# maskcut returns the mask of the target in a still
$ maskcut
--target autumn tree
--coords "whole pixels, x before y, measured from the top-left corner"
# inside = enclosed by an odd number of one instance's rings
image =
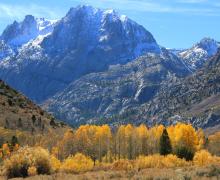
[[[105,156],[110,149],[110,145],[112,136],[111,131],[108,125],[99,126],[89,125],[83,125],[85,126],[80,126],[77,130],[74,137],[75,137],[74,140],[76,147],[76,151],[82,153],[91,157],[94,162],[94,165],[96,160],[102,161],[102,157]]]
[[[209,151],[213,154],[214,154],[218,156],[220,156],[220,132],[216,132],[216,133],[209,136],[208,139],[208,143],[207,147]]]
[[[157,125],[149,129],[148,148],[149,154],[152,154],[159,153],[159,146],[160,138],[163,132],[164,126],[162,125]]]
[[[117,159],[118,157],[118,159],[125,158],[125,148],[126,150],[125,143],[125,126],[123,125],[121,125],[118,129],[116,133],[115,142],[116,140],[116,150],[117,148],[116,153],[118,155]]]
[[[137,135],[137,139],[136,140],[138,144],[138,155],[147,155],[148,153],[148,128],[143,124],[142,124],[136,128]]]
[[[59,159],[63,159],[69,156],[70,155],[75,153],[76,151],[74,140],[74,134],[73,130],[70,129],[66,131],[62,139],[62,140],[59,141],[56,147],[53,147],[52,150],[57,151],[56,154],[57,152],[57,157],[59,157]]]

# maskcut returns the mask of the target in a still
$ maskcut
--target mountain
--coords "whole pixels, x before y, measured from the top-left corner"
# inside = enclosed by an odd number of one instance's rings
[[[218,126],[220,122],[220,51],[212,58],[206,61],[204,67],[193,74],[187,73],[183,67],[183,62],[179,59],[174,55],[163,49],[164,56],[158,56],[153,54],[149,54],[141,57],[132,62],[122,66],[114,66],[108,71],[101,73],[94,73],[83,77],[70,85],[62,92],[58,94],[45,103],[46,110],[53,112],[55,116],[63,119],[70,124],[91,123],[107,123],[113,125],[128,123],[138,124],[145,123],[150,126],[161,123],[167,125],[173,124],[180,122],[192,123],[195,127],[208,128]]]
[[[59,20],[48,20],[41,18],[36,18],[30,15],[26,16],[23,22],[15,22],[7,27],[0,37],[0,76],[5,82],[54,114],[56,118],[62,119],[72,125],[87,123],[107,123],[112,125],[126,122],[137,124],[144,122],[150,126],[159,123],[170,124],[179,121],[189,121],[199,127],[206,127],[218,124],[218,120],[206,120],[208,110],[201,116],[190,116],[188,111],[194,103],[201,107],[200,103],[208,98],[205,102],[205,106],[211,102],[219,103],[211,98],[218,99],[218,84],[214,78],[218,78],[218,64],[215,59],[207,60],[217,53],[219,43],[212,39],[206,38],[189,49],[183,50],[169,50],[158,45],[152,34],[143,27],[125,16],[119,14],[113,10],[103,10],[87,6],[79,6],[70,9],[66,16]],[[198,95],[190,94],[191,92],[198,91]],[[215,65],[203,65],[207,63]]]
[[[1,80],[0,81],[0,127],[5,127],[3,128],[9,129],[27,131],[34,133],[45,133],[52,130],[61,128],[65,125],[64,124],[56,122],[53,116],[52,116],[43,110],[28,99],[27,98],[10,87]]]
[[[173,78],[168,81],[163,85],[158,93],[151,102],[146,113],[149,119],[154,119],[156,118],[158,122],[173,123],[176,121],[183,121],[192,123],[195,126],[204,128],[208,127],[212,127],[220,124],[220,49],[217,54],[212,58],[206,62],[205,66],[192,75],[185,78]]]
[[[197,69],[201,68],[208,59],[213,56],[217,53],[218,48],[220,48],[220,42],[217,42],[216,40],[209,38],[203,38],[199,43],[195,44],[192,48],[180,51],[178,52],[177,50],[177,55],[184,60],[184,61],[189,68],[193,71],[197,70]]]
[[[108,71],[97,73],[92,73],[77,80],[72,83],[63,91],[47,101],[45,104],[46,109],[54,114],[57,118],[62,119],[69,124],[75,125],[85,123],[100,123],[102,118],[108,119],[113,116],[123,114],[135,108],[138,109],[141,105],[150,101],[156,95],[160,88],[163,81],[172,77],[183,77],[189,74],[182,61],[178,59],[175,55],[171,54],[166,50],[162,48],[162,52],[160,55],[154,54],[147,54],[138,58],[135,60],[125,65],[119,65],[111,66]],[[133,123],[137,123],[142,119],[133,119]],[[124,117],[123,121],[128,117]],[[120,121],[117,117],[118,123]]]
[[[12,48],[10,48],[10,46],[6,44],[3,40],[0,40],[0,61],[4,58],[9,57],[14,55],[14,52]]]
[[[7,27],[3,32],[0,38],[3,41],[8,45],[14,49],[16,50],[16,48],[20,47],[25,44],[35,39],[40,36],[45,36],[52,32],[55,25],[57,21],[55,20],[47,20],[43,18],[35,18],[35,17],[31,15],[27,15],[23,21],[19,23],[16,21],[14,21],[14,23],[8,26]]]
[[[1,37],[7,46],[18,47],[16,55],[5,58],[0,62],[0,77],[13,87],[23,93],[36,102],[40,103],[66,88],[70,83],[84,75],[94,72],[106,71],[110,65],[121,64],[125,64],[139,56],[149,52],[158,54],[162,51],[150,32],[140,25],[123,15],[120,15],[113,10],[104,10],[98,9],[88,6],[80,6],[76,8],[71,8],[65,17],[55,23],[49,23],[48,27],[40,28],[38,21],[33,16],[27,16],[23,22],[19,23],[15,22],[6,28]]]

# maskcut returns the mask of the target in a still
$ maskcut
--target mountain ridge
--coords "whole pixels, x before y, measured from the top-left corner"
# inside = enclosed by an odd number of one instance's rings
[[[80,6],[70,10],[65,17],[60,20],[55,26],[53,32],[49,35],[43,38],[37,46],[35,44],[31,43],[21,47],[16,55],[0,61],[0,77],[12,86],[25,94],[33,100],[38,103],[43,101],[65,88],[69,83],[86,74],[93,72],[97,72],[107,70],[110,65],[117,64],[124,64],[134,59],[135,57],[145,53],[146,52],[153,52],[157,53],[160,51],[160,47],[156,42],[151,33],[146,30],[141,26],[137,24],[125,17],[121,18],[113,11],[106,12],[99,9],[95,9],[89,6]],[[88,9],[94,13],[93,17],[89,15]],[[100,28],[97,34],[97,27]],[[21,83],[17,83],[19,80]]]
[[[205,38],[191,48],[184,50],[171,50],[164,48],[157,43],[152,34],[143,27],[127,17],[119,14],[113,10],[104,10],[87,6],[80,6],[70,9],[66,15],[62,19],[54,21],[43,19],[38,19],[29,15],[20,23],[16,22],[6,29],[0,39],[0,77],[14,88],[20,91],[33,100],[55,114],[59,118],[72,124],[77,123],[99,123],[104,122],[112,124],[117,123],[130,122],[138,124],[143,122],[152,125],[156,123],[169,123],[168,121],[164,121],[163,117],[171,118],[160,112],[159,103],[153,106],[151,101],[159,102],[164,100],[163,95],[176,88],[171,85],[183,81],[189,77],[193,76],[207,63],[208,59],[215,55],[219,46],[218,42],[210,38]],[[13,35],[18,35],[19,42]],[[178,115],[174,114],[173,122]],[[11,31],[11,27],[15,27],[15,31]],[[203,121],[201,125],[197,123],[198,126],[204,126]]]

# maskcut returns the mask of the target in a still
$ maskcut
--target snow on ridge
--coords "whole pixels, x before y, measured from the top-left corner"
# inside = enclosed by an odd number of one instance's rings
[[[178,53],[178,56],[182,58],[188,65],[193,71],[202,66],[202,64],[212,56],[215,55],[220,47],[220,43],[219,43],[215,40],[211,38],[203,38],[201,41],[192,46],[192,48],[184,50]]]
[[[38,26],[38,30],[41,32],[45,30],[46,29],[51,28],[51,26],[53,26],[60,20],[51,20],[43,18],[36,18],[36,21]]]

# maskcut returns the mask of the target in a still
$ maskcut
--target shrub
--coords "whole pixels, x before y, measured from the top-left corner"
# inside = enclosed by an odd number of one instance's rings
[[[132,163],[128,160],[126,160],[122,159],[122,160],[115,161],[112,166],[112,169],[115,170],[124,170],[128,171],[133,169],[133,167]]]
[[[63,163],[61,166],[61,170],[68,173],[76,173],[85,172],[90,170],[93,169],[93,163],[92,159],[80,153],[78,153],[73,156],[68,157]]]
[[[21,148],[12,154],[4,163],[4,168],[6,172],[6,174],[9,178],[16,177],[27,177],[28,175],[28,169],[33,172],[33,167],[35,167],[38,174],[49,174],[51,170],[50,159],[50,157],[48,151],[40,147],[36,147],[32,148],[28,147],[25,147]],[[32,170],[31,168],[32,166]]]
[[[8,104],[9,106],[13,106],[13,103],[11,99],[8,99]]]
[[[188,161],[193,160],[194,154],[194,152],[190,149],[186,147],[182,146],[184,147],[178,147],[176,151],[176,153],[177,157],[183,159],[183,158]]]
[[[181,159],[174,155],[170,154],[171,155],[164,156],[158,155],[144,156],[140,156],[136,161],[136,166],[138,169],[155,168],[164,168],[179,167],[183,167],[188,165],[190,164],[183,159]]]
[[[37,169],[37,173],[40,174],[50,174],[52,167],[51,169],[51,164],[49,152],[46,150],[42,148],[33,148],[33,152],[34,160],[35,160],[34,165]]]
[[[137,169],[153,168],[160,168],[162,167],[161,156],[157,154],[153,155],[147,156],[140,156],[136,161],[136,166],[139,168]]]
[[[210,162],[212,158],[211,154],[207,151],[206,150],[202,150],[200,151],[195,153],[195,155],[193,159],[193,163],[196,165],[201,166],[203,166],[209,163],[210,163]]]
[[[216,164],[220,165],[220,158],[215,156],[212,156],[209,152],[205,150],[201,150],[201,151],[196,152],[194,157],[193,160],[194,165],[201,166],[207,165],[210,164]]]
[[[188,165],[191,164],[184,159],[181,159],[179,158],[175,155],[170,154],[170,155],[165,156],[162,161],[165,168],[166,166],[167,168],[174,167],[183,167]]]
[[[28,170],[28,176],[33,176],[37,175],[37,171],[36,167],[32,166],[33,167],[29,167]]]
[[[50,159],[52,168],[53,173],[54,172],[58,172],[58,170],[59,170],[61,166],[61,162],[54,156],[52,155]]]

